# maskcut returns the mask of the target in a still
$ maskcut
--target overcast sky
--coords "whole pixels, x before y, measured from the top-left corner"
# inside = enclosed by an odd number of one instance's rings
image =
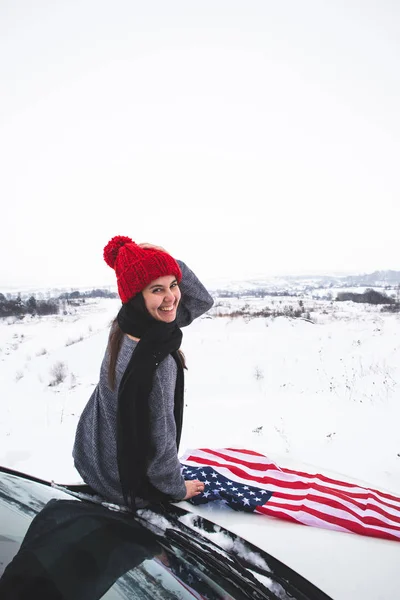
[[[11,285],[88,285],[115,281],[113,272],[102,260],[102,250],[109,239],[118,234],[164,246],[171,254],[186,261],[205,280],[307,272],[351,272],[400,267],[399,245],[400,155],[400,4],[394,0],[239,0],[115,0],[107,2],[99,0],[2,0],[0,4],[0,166],[1,219],[0,224],[0,291]]]

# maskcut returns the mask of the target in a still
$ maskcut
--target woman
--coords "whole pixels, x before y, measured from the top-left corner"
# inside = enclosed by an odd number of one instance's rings
[[[151,502],[176,501],[193,497],[205,489],[201,481],[185,481],[181,474],[178,451],[182,425],[183,401],[183,378],[184,358],[179,349],[182,337],[181,327],[189,325],[193,320],[211,308],[213,301],[205,288],[185,264],[172,258],[163,248],[148,244],[137,244],[126,236],[116,236],[104,247],[104,258],[107,264],[115,270],[119,294],[123,304],[111,329],[108,346],[102,363],[99,381],[80,418],[77,428],[73,453],[75,465],[83,479],[93,490],[108,501],[126,505],[134,510]]]

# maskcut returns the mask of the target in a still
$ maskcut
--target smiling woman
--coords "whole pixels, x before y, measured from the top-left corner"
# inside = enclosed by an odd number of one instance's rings
[[[104,259],[116,272],[119,294],[123,304],[111,328],[108,344],[101,368],[99,381],[82,414],[78,424],[73,452],[75,465],[87,485],[106,500],[135,509],[151,503],[187,499],[199,494],[205,487],[200,481],[184,481],[178,458],[183,412],[183,371],[185,364],[180,348],[182,337],[181,327],[188,325],[212,306],[213,300],[199,280],[182,261],[177,261],[162,248],[149,244],[137,244],[127,237],[117,235],[104,248]]]

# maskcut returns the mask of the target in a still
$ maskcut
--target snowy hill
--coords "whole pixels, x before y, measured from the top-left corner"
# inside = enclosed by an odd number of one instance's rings
[[[226,292],[235,293],[241,295],[250,294],[257,290],[260,292],[271,293],[278,293],[282,294],[283,292],[299,294],[304,293],[310,293],[316,290],[355,287],[387,288],[395,290],[400,284],[400,271],[386,270],[382,271],[376,271],[369,274],[343,275],[301,275],[277,277],[260,277],[234,282],[230,281],[210,282],[210,288],[214,293],[219,294]]]
[[[398,286],[400,283],[400,271],[387,270],[385,271],[376,271],[370,274],[354,275],[345,277],[344,280],[350,285],[355,285],[375,287],[383,287],[387,285],[392,286]]]

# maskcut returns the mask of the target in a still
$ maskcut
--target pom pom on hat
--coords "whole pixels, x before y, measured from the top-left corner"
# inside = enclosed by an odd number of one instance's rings
[[[132,239],[128,237],[124,236],[114,236],[108,243],[105,247],[103,253],[104,259],[108,266],[114,269],[115,264],[120,248],[124,246],[127,243],[133,243]]]
[[[180,267],[174,258],[167,253],[155,248],[142,248],[128,237],[124,236],[114,236],[104,248],[103,256],[105,261],[110,267],[114,269],[117,277],[118,291],[123,304],[127,302],[146,287],[149,283],[158,278],[164,276],[171,275],[175,276],[179,284],[182,278]]]

